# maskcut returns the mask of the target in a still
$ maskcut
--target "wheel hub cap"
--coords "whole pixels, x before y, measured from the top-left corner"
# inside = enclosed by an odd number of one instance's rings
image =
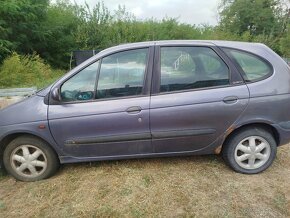
[[[11,154],[10,160],[12,168],[13,168],[16,173],[22,176],[31,178],[36,177],[40,175],[46,170],[47,166],[47,159],[45,154],[38,148],[32,145],[23,145],[14,149],[14,150]]]
[[[269,144],[264,138],[257,136],[252,136],[244,139],[238,144],[235,150],[235,160],[237,164],[241,167],[245,169],[257,169],[264,165],[269,159],[271,151],[270,145]]]

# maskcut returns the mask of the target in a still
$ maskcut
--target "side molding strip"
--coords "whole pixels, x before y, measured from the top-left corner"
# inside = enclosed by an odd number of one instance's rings
[[[103,143],[112,142],[129,141],[142,140],[146,140],[151,139],[151,134],[149,133],[136,133],[138,134],[118,135],[102,136],[89,138],[75,139],[73,139],[65,141],[65,145],[75,145],[90,144]]]
[[[168,131],[160,131],[152,132],[152,138],[155,139],[166,138],[183,137],[193,136],[197,135],[201,135],[212,134],[216,132],[216,130],[214,129],[195,129],[191,130],[186,130]]]
[[[168,138],[183,137],[187,137],[199,135],[203,135],[212,134],[216,132],[216,130],[214,129],[195,129],[191,130],[185,130],[163,131],[158,131],[152,132],[152,137],[150,133],[138,133],[134,134],[118,135],[103,136],[88,138],[74,139],[66,140],[65,143],[66,146],[91,144],[104,143],[114,142],[131,141],[144,140],[157,139]]]

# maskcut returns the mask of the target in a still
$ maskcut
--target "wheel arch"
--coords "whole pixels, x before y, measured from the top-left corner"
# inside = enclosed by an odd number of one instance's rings
[[[224,139],[222,145],[216,149],[215,153],[219,153],[223,151],[224,146],[227,142],[229,140],[235,135],[241,131],[248,128],[253,128],[253,127],[265,129],[267,131],[272,134],[278,146],[280,145],[280,139],[279,134],[276,128],[269,123],[263,122],[256,122],[254,123],[247,123],[239,126],[235,128],[230,127],[227,131],[224,137]]]
[[[56,150],[48,141],[41,137],[35,134],[26,132],[13,132],[15,133],[11,133],[3,137],[0,142],[0,166],[4,168],[3,161],[3,157],[4,151],[7,145],[15,139],[22,136],[27,136],[36,138],[45,142],[55,153],[58,158],[59,158],[58,152]]]

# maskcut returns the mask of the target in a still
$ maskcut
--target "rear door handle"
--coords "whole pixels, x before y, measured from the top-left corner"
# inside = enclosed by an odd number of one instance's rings
[[[131,106],[133,107],[129,107],[126,111],[128,113],[133,114],[140,113],[142,109],[141,107],[137,106]]]
[[[228,104],[232,104],[237,102],[238,101],[238,97],[236,96],[228,96],[230,97],[225,97],[223,100],[224,103]]]

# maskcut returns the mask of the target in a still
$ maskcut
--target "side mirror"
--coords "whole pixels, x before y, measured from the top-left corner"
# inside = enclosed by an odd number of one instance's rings
[[[60,101],[61,99],[60,91],[59,88],[54,88],[52,91],[51,95],[52,99],[56,101]]]

